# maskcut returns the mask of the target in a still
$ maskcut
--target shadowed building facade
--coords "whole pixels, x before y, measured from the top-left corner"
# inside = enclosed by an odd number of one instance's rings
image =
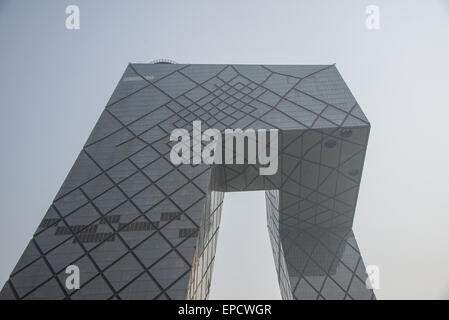
[[[368,121],[334,65],[192,65],[159,63],[155,64],[129,64],[114,92],[75,163],[0,294],[1,299],[208,299],[224,193],[247,190],[266,190],[267,221],[282,297],[286,299],[375,299],[373,292],[365,287],[365,267],[352,230],[353,220],[370,126]],[[174,165],[170,160],[170,133],[178,127],[191,131],[194,120],[201,120],[203,129],[279,129],[279,168],[275,175],[260,176],[257,165]],[[71,264],[80,268],[80,290],[66,289],[66,268]]]

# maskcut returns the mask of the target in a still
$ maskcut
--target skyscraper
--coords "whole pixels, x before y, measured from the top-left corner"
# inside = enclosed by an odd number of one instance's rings
[[[282,297],[286,299],[374,299],[374,293],[365,287],[366,271],[352,229],[353,220],[370,126],[368,121],[334,65],[194,65],[158,63],[154,64],[129,64],[84,147],[46,214],[1,292],[2,299],[207,299],[209,291],[224,193],[245,190],[266,190],[267,221]],[[192,131],[192,121],[201,121],[203,129],[277,129],[279,133],[278,149],[279,167],[275,175],[260,175],[257,164],[173,164],[170,160],[171,146],[170,133],[179,127]],[[66,268],[75,264],[80,270],[81,288],[76,290],[66,288]]]

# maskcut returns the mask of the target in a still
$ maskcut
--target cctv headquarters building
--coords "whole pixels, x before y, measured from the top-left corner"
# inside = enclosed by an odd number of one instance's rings
[[[266,190],[266,218],[282,299],[375,299],[374,292],[366,287],[367,273],[352,228],[370,127],[368,120],[334,65],[249,65],[175,64],[162,61],[157,63],[129,64],[93,130],[62,185],[0,293],[2,299],[208,299],[224,193],[254,190]],[[174,129],[183,128],[192,132],[192,121],[201,121],[203,129],[278,129],[278,171],[272,175],[259,175],[259,164],[173,164],[170,160],[171,147],[170,134]],[[80,289],[68,289],[66,268],[73,265],[79,267]]]

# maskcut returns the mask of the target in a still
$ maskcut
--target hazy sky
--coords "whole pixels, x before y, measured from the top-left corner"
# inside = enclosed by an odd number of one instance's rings
[[[448,105],[449,71],[449,0],[413,0],[243,1],[117,1],[107,0],[8,1],[0,0],[0,243],[0,283],[6,280],[73,164],[124,70],[128,62],[148,62],[157,58],[171,58],[181,63],[316,64],[335,63],[372,125],[354,224],[354,230],[365,264],[379,265],[381,289],[376,291],[378,299],[404,298],[449,299],[449,203],[448,199],[449,161]],[[268,239],[263,192],[226,195],[211,294],[211,298],[279,298]],[[65,7],[77,3],[81,12],[81,29],[69,31],[65,27]],[[380,7],[380,30],[367,30],[365,26],[365,7],[371,3]],[[251,232],[246,233],[242,225],[250,225]],[[236,247],[237,241],[244,241],[244,245]]]

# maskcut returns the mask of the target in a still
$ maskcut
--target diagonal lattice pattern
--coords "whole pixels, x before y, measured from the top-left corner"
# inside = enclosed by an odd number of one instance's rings
[[[5,299],[207,299],[209,292],[224,192],[246,190],[266,190],[268,226],[282,294],[284,299],[374,299],[372,291],[365,288],[364,264],[351,229],[369,132],[369,123],[335,67],[327,66],[130,64],[58,193],[0,294]],[[259,176],[257,165],[173,165],[168,157],[172,145],[168,138],[174,128],[184,128],[191,131],[193,120],[201,120],[204,128],[279,129],[279,170],[274,176]],[[81,289],[68,291],[65,286],[65,267],[76,264],[81,270]]]

